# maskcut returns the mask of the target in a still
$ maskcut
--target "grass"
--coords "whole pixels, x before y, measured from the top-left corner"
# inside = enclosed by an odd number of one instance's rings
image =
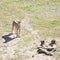
[[[44,34],[41,35],[50,36],[60,36],[59,31],[59,29],[58,28],[54,30],[53,29],[51,33],[50,30],[56,27],[60,26],[60,19],[53,20],[53,21],[46,19],[42,18],[39,16],[35,16],[31,18],[31,22],[30,22],[34,29],[39,30]]]
[[[52,0],[55,2],[60,2],[60,0]]]
[[[2,60],[2,57],[0,57],[0,60]]]
[[[24,37],[26,36],[22,37],[22,38],[26,44],[27,44],[32,41],[34,40],[33,36],[29,37]]]

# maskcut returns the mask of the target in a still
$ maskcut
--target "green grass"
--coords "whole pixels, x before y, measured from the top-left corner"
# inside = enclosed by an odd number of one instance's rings
[[[52,21],[48,19],[41,18],[40,16],[35,16],[31,18],[31,22],[30,22],[34,29],[39,30],[41,31],[43,36],[58,36],[59,37],[60,36],[60,32],[58,28],[54,30],[53,29],[51,33],[50,30],[56,27],[60,26],[60,19],[57,19]]]
[[[2,56],[1,58],[0,56],[0,60],[3,60]]]
[[[26,44],[27,44],[35,39],[31,36],[32,37],[24,37],[26,36],[22,37],[22,38]]]
[[[53,2],[60,2],[60,0],[53,0]]]
[[[42,28],[42,29],[45,28],[52,28],[60,25],[60,19],[54,20],[55,21],[47,20],[46,19],[39,17],[41,16],[36,16],[32,17],[31,23],[32,23],[34,27],[39,29]]]

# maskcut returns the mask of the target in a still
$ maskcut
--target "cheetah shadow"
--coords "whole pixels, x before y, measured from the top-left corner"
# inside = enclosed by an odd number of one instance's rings
[[[11,38],[13,37],[9,37],[14,34],[10,33],[1,37],[6,41],[2,43],[6,43],[16,38],[16,37]]]

